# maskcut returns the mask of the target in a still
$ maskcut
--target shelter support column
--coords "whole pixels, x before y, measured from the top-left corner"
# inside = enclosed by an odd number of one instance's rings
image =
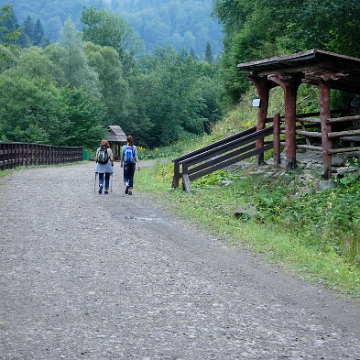
[[[331,125],[329,125],[327,120],[331,117],[330,100],[330,96],[331,88],[328,82],[323,81],[319,81],[320,110],[320,114],[322,147],[322,158],[324,167],[324,171],[323,176],[326,180],[330,179],[331,173],[332,156],[329,152],[332,146],[331,139],[329,139],[328,135],[331,131]]]
[[[296,103],[297,91],[299,86],[301,82],[301,78],[296,75],[282,75],[278,74],[274,75],[269,75],[269,79],[283,88],[284,92],[285,110],[285,140],[286,146],[285,150],[286,158],[286,170],[293,170],[296,166]]]
[[[261,77],[254,75],[248,75],[247,77],[250,82],[256,87],[258,95],[260,99],[260,105],[258,109],[257,120],[257,131],[262,130],[266,127],[266,121],[268,109],[269,97],[269,93],[270,89],[274,86],[273,83],[268,80],[267,77]],[[260,153],[262,154],[257,155],[257,164],[260,165],[264,163],[264,153]],[[263,138],[256,141],[256,149],[264,147],[264,138]]]

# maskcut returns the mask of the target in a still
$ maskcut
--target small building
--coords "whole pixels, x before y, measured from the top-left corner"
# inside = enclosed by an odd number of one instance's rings
[[[114,159],[116,160],[120,160],[121,152],[121,147],[127,143],[127,137],[123,130],[122,130],[120,126],[116,125],[110,125],[108,128],[108,133],[106,137],[109,143],[114,155]]]
[[[280,134],[285,134],[285,141],[279,144],[285,148],[286,158],[286,169],[293,169],[296,165],[296,149],[314,150],[321,152],[324,168],[324,178],[330,178],[332,155],[337,153],[355,151],[360,149],[358,144],[346,148],[339,146],[339,140],[356,140],[360,134],[360,129],[358,125],[360,117],[353,109],[342,109],[338,111],[331,110],[330,93],[332,89],[339,90],[354,94],[354,100],[359,99],[360,89],[360,59],[321,50],[314,49],[285,56],[238,64],[238,68],[247,73],[247,78],[257,89],[259,97],[257,131],[264,129],[266,125],[270,89],[278,85],[284,90],[285,108],[285,115],[280,121],[285,127],[281,129],[274,121],[274,138]],[[319,115],[309,114],[307,116],[296,114],[296,97],[298,88],[301,83],[311,84],[319,88]],[[275,139],[274,141],[274,157],[275,163],[280,162],[275,156],[279,157],[279,152],[275,150]],[[264,140],[260,139],[255,147],[260,148],[264,146]],[[321,143],[315,146],[310,143],[310,139],[315,139]],[[305,138],[306,143],[301,145],[298,141],[300,137]],[[317,126],[319,130],[315,131],[313,126]],[[259,163],[263,160],[258,158]],[[342,124],[342,129],[338,127]]]

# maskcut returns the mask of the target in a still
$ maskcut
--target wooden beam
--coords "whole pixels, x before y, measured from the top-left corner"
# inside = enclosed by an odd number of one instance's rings
[[[356,147],[349,147],[345,148],[331,149],[329,151],[330,154],[333,154],[347,152],[358,151],[360,150],[360,146]]]
[[[298,66],[280,68],[276,69],[276,73],[285,74],[303,73],[307,70],[317,70],[322,69],[329,68],[333,67],[333,64],[329,62],[320,62],[322,63],[309,64]],[[269,70],[266,70],[255,73],[259,76],[264,76],[271,75],[275,74],[273,69]]]
[[[289,170],[296,168],[296,97],[298,88],[301,82],[301,76],[296,74],[292,75],[283,75],[277,74],[275,75],[268,76],[268,79],[272,81],[282,87],[284,91],[285,103],[285,139],[286,145],[285,149],[286,157],[286,169]]]
[[[322,157],[324,168],[324,172],[323,177],[329,180],[331,175],[331,168],[332,158],[330,150],[332,146],[331,140],[328,135],[331,131],[331,126],[328,122],[328,120],[331,116],[330,105],[330,96],[331,88],[329,82],[320,80],[319,83],[320,107],[321,133],[322,131]]]
[[[305,136],[308,137],[313,137],[320,138],[322,137],[322,133],[318,132],[301,131],[297,131],[296,134],[299,135]]]
[[[351,121],[355,121],[360,120],[360,115],[355,115],[357,116],[350,116],[334,118],[331,118],[327,120],[329,124],[344,122]]]
[[[191,193],[191,186],[189,176],[188,174],[183,174],[182,176],[183,184],[183,188],[187,193]]]
[[[274,115],[273,124],[273,135],[274,137],[273,142],[273,150],[274,168],[278,168],[280,164],[280,113],[279,115],[278,113]]]
[[[308,150],[317,151],[321,152],[322,151],[322,147],[321,146],[305,145],[297,145],[296,148],[299,149],[303,149]]]
[[[338,137],[347,136],[359,135],[360,134],[360,130],[347,130],[349,131],[332,132],[328,133],[328,137],[330,138],[334,138]]]
[[[258,95],[260,99],[260,105],[258,109],[257,120],[257,131],[264,129],[266,126],[266,119],[268,110],[269,96],[269,92],[272,87],[274,87],[273,83],[266,78],[268,77],[259,77],[255,75],[247,75],[247,79],[256,87]],[[257,156],[257,164],[260,165],[264,163],[264,153],[262,153]],[[260,148],[264,146],[264,139],[259,139],[256,143],[256,148]]]

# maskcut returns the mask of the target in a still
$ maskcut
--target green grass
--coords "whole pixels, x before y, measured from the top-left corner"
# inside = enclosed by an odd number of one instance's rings
[[[307,183],[304,194],[299,197],[298,193],[303,184],[297,182],[299,171],[271,179],[247,174],[232,174],[222,171],[211,174],[197,182],[192,182],[193,193],[188,194],[179,189],[174,191],[171,187],[173,168],[171,162],[163,163],[157,162],[153,167],[145,168],[136,173],[136,188],[140,191],[150,194],[171,213],[192,223],[216,236],[229,246],[236,250],[247,249],[270,262],[276,264],[286,272],[315,283],[320,283],[325,287],[345,296],[360,297],[359,215],[360,187],[341,186],[331,191],[318,192]],[[238,206],[257,209],[254,214],[246,214],[239,218],[234,216],[234,211]],[[232,180],[231,184],[221,185],[223,179]]]

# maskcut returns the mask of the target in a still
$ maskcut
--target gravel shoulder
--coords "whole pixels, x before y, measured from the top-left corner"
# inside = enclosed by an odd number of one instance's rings
[[[360,359],[360,308],[357,302],[339,297],[321,288],[283,274],[274,266],[262,263],[248,253],[228,248],[215,238],[173,217],[154,204],[151,198],[136,191],[136,177],[134,195],[125,196],[120,169],[117,164],[110,195],[94,194],[94,164],[22,170],[0,180],[0,358],[8,360],[41,359],[148,359],[257,359],[261,360],[282,359],[298,360],[303,359]]]

